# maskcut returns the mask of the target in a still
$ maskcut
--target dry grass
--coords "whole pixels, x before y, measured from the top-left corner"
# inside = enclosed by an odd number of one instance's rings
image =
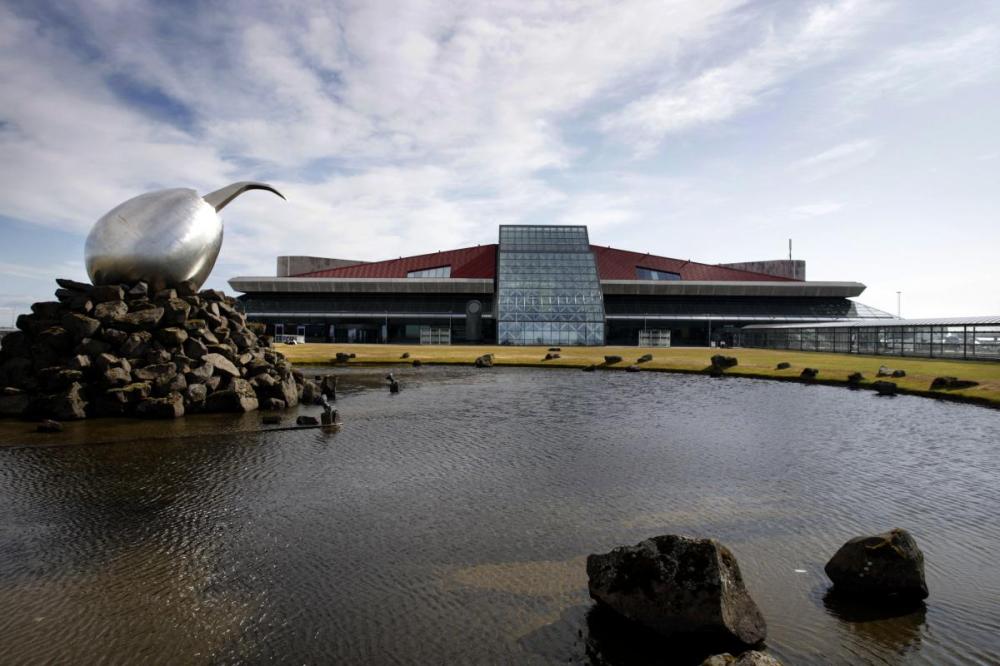
[[[475,358],[486,353],[494,354],[494,365],[582,368],[593,364],[604,366],[604,355],[618,355],[624,359],[621,363],[605,367],[623,369],[648,352],[654,359],[640,365],[644,371],[702,372],[708,367],[712,354],[721,353],[738,357],[739,365],[725,372],[730,375],[795,380],[805,366],[819,369],[817,381],[821,383],[845,383],[848,375],[860,371],[864,376],[863,386],[875,381],[877,369],[882,365],[905,370],[908,376],[889,380],[897,383],[901,391],[918,394],[960,398],[1000,407],[1000,363],[988,362],[939,360],[754,349],[717,350],[706,348],[563,347],[559,359],[544,361],[546,347],[378,345],[308,343],[300,345],[277,345],[278,349],[294,364],[333,364],[336,352],[354,353],[356,357],[349,363],[404,364],[416,359],[429,364],[472,364]],[[931,380],[939,376],[951,376],[979,382],[979,386],[960,390],[930,392]],[[776,370],[778,362],[791,362],[792,368]],[[408,352],[410,359],[400,358]]]

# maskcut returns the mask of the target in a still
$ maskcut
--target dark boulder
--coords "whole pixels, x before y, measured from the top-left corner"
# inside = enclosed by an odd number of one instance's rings
[[[53,326],[46,329],[37,335],[37,339],[40,345],[57,354],[64,354],[69,352],[73,345],[73,338],[66,329],[60,326]]]
[[[766,638],[766,623],[759,609],[745,588],[736,558],[729,549],[714,540],[665,535],[648,539],[632,547],[619,547],[608,553],[587,556],[587,569],[590,596],[627,619],[653,630],[662,635],[753,646]]]
[[[180,347],[188,338],[188,334],[184,329],[177,327],[168,327],[158,329],[155,335],[158,341],[169,349],[175,349]]]
[[[206,411],[215,412],[246,412],[258,409],[259,404],[253,388],[248,381],[233,377],[225,389],[212,391],[208,396],[205,405]]]
[[[482,368],[489,368],[493,366],[493,354],[486,354],[480,356],[475,359],[474,363],[475,367]]]
[[[120,354],[125,357],[130,359],[141,358],[147,351],[152,340],[152,334],[147,331],[138,331],[129,334],[125,341],[121,345],[119,349]]]
[[[101,331],[101,338],[113,346],[118,347],[122,345],[128,338],[128,334],[125,332],[118,329],[110,328],[106,328]]]
[[[81,293],[88,294],[92,291],[93,287],[90,283],[85,283],[63,278],[56,278],[55,280],[59,287],[64,289]]]
[[[3,387],[0,391],[0,417],[19,416],[24,412],[31,400],[30,395],[23,390],[13,387]]]
[[[163,316],[162,323],[167,326],[183,326],[187,321],[191,308],[190,304],[183,300],[177,298],[173,298],[160,303],[163,308]]]
[[[163,397],[153,398],[147,398],[138,403],[135,412],[137,417],[151,419],[170,419],[177,418],[184,415],[184,400],[180,393],[172,392]]]
[[[101,322],[96,319],[81,314],[71,313],[64,316],[60,321],[63,328],[76,340],[92,337],[101,326]]]
[[[93,308],[91,315],[102,322],[107,323],[114,321],[125,316],[128,312],[128,307],[123,301],[106,301],[108,302],[99,303]]]
[[[778,370],[789,369],[792,365],[788,362],[779,362],[776,366],[777,371]]]
[[[653,355],[649,353],[648,353],[641,356],[637,359],[637,363],[645,363],[653,360]]]
[[[216,375],[225,375],[237,378],[241,376],[239,369],[233,363],[233,362],[221,354],[217,353],[207,353],[201,357],[201,362],[210,364],[214,367]]]
[[[808,380],[812,380],[816,378],[819,372],[819,370],[815,368],[811,368],[807,367],[802,370],[800,374],[800,378]]]
[[[189,336],[184,342],[183,346],[185,355],[193,359],[201,359],[208,351],[207,346],[200,340]]]
[[[14,387],[26,389],[37,387],[37,382],[32,361],[29,358],[17,357],[6,360],[0,368],[0,385],[4,385]]]
[[[40,433],[59,433],[63,431],[63,425],[57,421],[49,419],[44,419],[36,426],[36,431]]]
[[[133,369],[132,374],[136,381],[143,382],[151,382],[156,380],[161,377],[171,377],[177,374],[176,365],[172,362],[166,362],[147,365],[143,367]]]
[[[559,353],[550,352],[545,355],[544,360],[550,360],[557,359],[561,358]]]
[[[110,388],[123,387],[133,382],[131,372],[121,367],[113,366],[115,367],[109,367],[99,373],[96,378],[97,384],[104,389]]]
[[[635,373],[642,371],[641,370],[640,366],[636,365],[630,365],[625,368],[626,372],[630,372]]]
[[[961,380],[955,377],[947,376],[942,377],[936,377],[932,382],[930,386],[930,390],[948,390],[969,388],[977,386],[979,382],[968,380]]]
[[[193,297],[197,295],[197,289],[192,281],[184,281],[176,286],[177,295],[183,298]]]
[[[193,364],[185,374],[187,380],[189,385],[194,383],[205,384],[213,376],[215,367],[210,363],[203,362],[199,364]]]
[[[619,363],[624,359],[618,355],[605,355],[604,360],[605,364],[610,365]]]
[[[102,353],[111,352],[112,346],[107,342],[94,338],[88,338],[80,341],[74,350],[74,354],[83,355],[94,357]]]
[[[832,582],[837,593],[858,596],[876,601],[885,600],[911,601],[924,599],[929,595],[924,576],[924,556],[913,537],[904,529],[896,528],[888,532],[871,536],[861,536],[851,539],[840,548],[825,566],[825,572]]]
[[[156,328],[163,316],[163,309],[158,307],[153,307],[149,309],[131,312],[114,320],[114,326],[126,331],[150,331]]]
[[[126,299],[133,300],[143,298],[147,298],[149,294],[149,287],[147,283],[143,281],[139,281],[129,288],[125,295]]]
[[[896,396],[898,388],[896,383],[887,381],[880,380],[872,383],[871,386],[880,396]]]
[[[101,303],[111,301],[124,301],[124,293],[123,288],[119,285],[100,285],[92,288],[90,292],[90,296],[95,303]]]
[[[269,397],[260,401],[260,409],[267,411],[281,411],[287,408],[287,404],[282,400],[277,398]]]
[[[727,369],[738,365],[738,359],[735,357],[716,354],[711,357],[711,365],[723,369]]]
[[[864,378],[863,374],[859,372],[855,372],[850,374],[847,378],[848,387],[855,388],[859,387]]]
[[[418,367],[422,366],[422,361],[419,359],[413,359],[411,365],[414,367]]]
[[[410,353],[408,352],[404,352],[401,356],[400,358],[403,359],[409,359],[410,357]]]
[[[316,417],[303,415],[296,418],[296,425],[301,426],[315,426],[319,425],[319,421]]]
[[[703,661],[701,666],[782,666],[782,663],[775,658],[765,653],[751,650],[743,653],[737,657],[727,653],[712,656]]]
[[[892,372],[891,376],[894,378],[901,378],[906,376],[906,372],[901,369],[897,369]]]
[[[75,383],[83,382],[83,371],[55,366],[41,369],[37,373],[37,377],[39,389],[43,392],[51,393],[61,391],[67,389]]]
[[[51,301],[49,302],[37,302],[31,305],[32,313],[40,320],[53,321],[57,321],[66,313],[66,309],[64,305],[57,301]]]
[[[340,363],[345,363],[349,361],[351,357],[349,353],[337,352],[335,356],[335,362]]]
[[[195,383],[187,386],[183,393],[186,407],[193,407],[197,408],[203,406],[208,396],[208,391],[206,385]]]
[[[57,393],[34,396],[24,412],[27,417],[37,419],[50,418],[63,421],[81,419],[86,418],[86,410],[87,404],[83,396],[82,385],[76,382],[73,385]]]

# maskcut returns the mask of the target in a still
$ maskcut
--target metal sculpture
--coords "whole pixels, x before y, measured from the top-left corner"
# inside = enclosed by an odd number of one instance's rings
[[[223,224],[218,212],[240,194],[253,189],[267,190],[284,199],[282,194],[268,184],[244,181],[232,184],[201,197],[191,188],[173,188],[146,193],[125,201],[101,217],[91,230],[86,241],[85,254],[86,269],[94,285],[145,281],[156,290],[190,280],[199,289],[214,267],[223,241]]]

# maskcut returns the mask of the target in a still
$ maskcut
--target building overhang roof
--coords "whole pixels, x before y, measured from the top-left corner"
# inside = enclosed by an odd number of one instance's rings
[[[493,279],[465,278],[318,278],[293,277],[281,278],[267,276],[257,277],[232,277],[228,282],[235,291],[245,293],[284,293],[307,294],[352,293],[391,293],[414,294],[428,293],[441,294],[491,294],[495,291]]]
[[[627,295],[702,296],[837,297],[858,297],[867,287],[859,282],[789,281],[697,281],[677,280],[666,281],[644,280],[600,280],[604,295]]]

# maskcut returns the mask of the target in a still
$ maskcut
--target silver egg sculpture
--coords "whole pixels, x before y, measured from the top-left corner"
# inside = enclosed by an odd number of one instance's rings
[[[203,196],[188,188],[173,188],[146,193],[125,201],[101,217],[92,228],[86,240],[85,263],[89,277],[94,285],[145,282],[156,290],[190,280],[199,289],[213,269],[221,248],[223,237],[223,224],[218,212],[243,192],[257,189],[270,191],[284,199],[283,195],[271,186],[263,183],[245,181],[232,184]]]

